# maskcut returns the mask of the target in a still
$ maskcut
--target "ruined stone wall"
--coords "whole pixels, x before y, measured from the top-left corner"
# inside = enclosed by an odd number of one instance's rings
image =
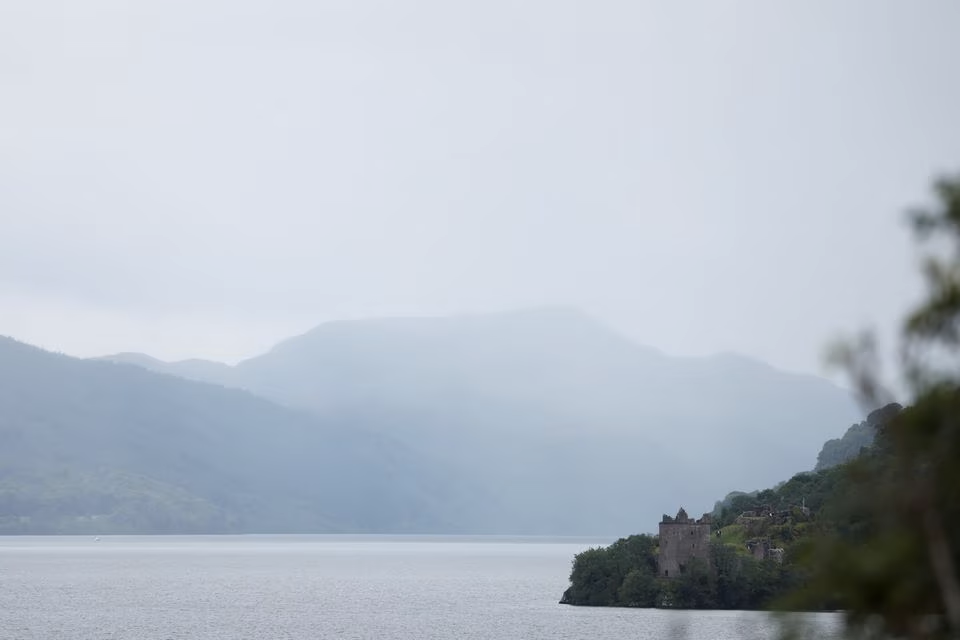
[[[660,577],[672,578],[681,575],[681,567],[687,565],[692,559],[697,558],[709,563],[711,527],[710,522],[703,519],[696,521],[684,517],[675,519],[666,517],[659,525],[659,544],[658,573]]]

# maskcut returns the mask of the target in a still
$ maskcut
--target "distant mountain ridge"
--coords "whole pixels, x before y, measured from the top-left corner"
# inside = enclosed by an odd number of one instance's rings
[[[234,368],[224,363],[202,359],[191,359],[169,362],[163,361],[143,353],[129,352],[125,352],[91,359],[133,365],[157,373],[172,375],[190,380],[211,383],[226,386],[237,386],[231,384]]]
[[[681,503],[707,512],[716,497],[707,476],[726,486],[768,487],[786,474],[809,469],[824,441],[836,435],[838,426],[858,420],[856,405],[845,391],[818,377],[783,372],[733,353],[703,358],[676,358],[636,344],[578,311],[556,308],[447,318],[403,318],[332,322],[282,342],[268,352],[230,367],[195,362],[165,363],[128,354],[119,358],[165,373],[243,389],[285,405],[310,411],[324,419],[388,435],[430,459],[447,461],[479,493],[471,503],[471,519],[486,532],[537,533],[597,533],[631,530]]]
[[[435,460],[428,463],[393,439],[351,427],[332,424],[241,391],[159,375],[134,366],[69,358],[0,336],[0,533],[182,533],[423,531],[456,528],[442,517],[457,510],[447,493],[458,485]]]

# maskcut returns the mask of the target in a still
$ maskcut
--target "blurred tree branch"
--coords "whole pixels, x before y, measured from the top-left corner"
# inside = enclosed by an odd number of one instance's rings
[[[854,610],[848,612],[848,630],[859,634],[894,635],[923,638],[960,636],[960,589],[956,551],[960,543],[960,409],[956,355],[960,342],[960,175],[936,179],[933,189],[937,202],[933,208],[914,210],[910,215],[915,240],[928,248],[923,258],[922,272],[926,288],[925,299],[903,320],[899,362],[914,405],[891,422],[878,437],[886,441],[892,461],[880,472],[867,473],[867,481],[892,493],[881,500],[869,499],[872,519],[880,526],[868,544],[843,549],[854,560],[843,565],[851,574],[841,577],[828,567],[820,567],[821,572],[843,586]],[[892,402],[893,396],[882,382],[876,337],[866,330],[851,339],[833,344],[827,356],[830,364],[845,371],[860,402],[871,409]],[[899,550],[913,538],[926,546],[927,565],[902,561],[910,557]],[[936,613],[946,622],[945,627],[924,624],[924,614]],[[901,553],[901,561],[888,562],[882,554]],[[897,575],[909,566],[917,575]],[[897,568],[884,574],[882,566]],[[934,585],[934,594],[922,585]],[[886,481],[876,473],[890,474]]]

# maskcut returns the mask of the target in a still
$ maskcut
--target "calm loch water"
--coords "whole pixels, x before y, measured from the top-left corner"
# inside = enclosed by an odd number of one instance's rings
[[[752,612],[697,612],[576,608],[556,604],[566,586],[573,554],[612,540],[357,536],[240,536],[144,537],[0,537],[0,637],[4,640],[117,640],[366,639],[462,639],[466,640],[683,638],[719,640],[777,638],[778,625],[770,615]],[[831,613],[802,616],[815,627],[810,637],[837,637],[839,618]]]

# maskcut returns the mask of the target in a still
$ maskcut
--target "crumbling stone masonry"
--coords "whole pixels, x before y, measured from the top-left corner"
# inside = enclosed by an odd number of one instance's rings
[[[659,541],[658,576],[665,578],[672,578],[680,576],[686,566],[695,558],[708,562],[710,555],[710,538],[712,527],[712,520],[709,514],[705,514],[698,520],[690,519],[685,510],[681,507],[675,519],[665,514],[659,525]]]

